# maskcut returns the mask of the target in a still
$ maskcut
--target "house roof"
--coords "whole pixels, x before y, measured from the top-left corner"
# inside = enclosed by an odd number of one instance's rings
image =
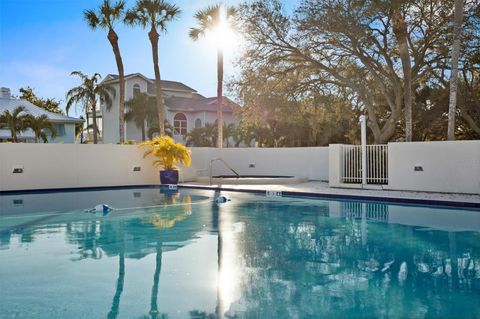
[[[49,120],[56,123],[82,123],[84,120],[47,111],[33,104],[26,100],[11,98],[0,97],[0,114],[8,110],[11,112],[15,109],[20,106],[25,106],[25,112],[32,115],[36,117],[40,116],[44,114],[48,116]]]
[[[207,98],[200,96],[194,96],[193,98],[175,97],[171,97],[166,99],[165,101],[167,108],[171,111],[197,112],[210,111],[217,111],[216,97]],[[233,113],[234,111],[231,106],[224,102],[223,107],[223,112],[229,113]],[[227,101],[229,99],[224,97]]]
[[[196,93],[197,91],[190,87],[180,82],[174,81],[165,80],[161,80],[162,85],[162,89],[169,90],[182,91],[186,91],[192,93]],[[149,82],[152,84],[155,84],[155,79],[151,79],[146,77],[140,73],[134,73],[126,75],[125,76],[125,80],[135,77],[140,77]],[[110,74],[108,74],[101,83],[113,83],[118,81],[118,75]]]

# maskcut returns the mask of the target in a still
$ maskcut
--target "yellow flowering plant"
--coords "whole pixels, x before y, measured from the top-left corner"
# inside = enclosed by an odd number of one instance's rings
[[[153,165],[161,167],[166,170],[177,170],[178,168],[175,164],[182,164],[186,166],[190,166],[191,160],[190,153],[191,153],[189,149],[180,143],[176,143],[171,137],[167,136],[161,136],[148,141],[143,142],[138,146],[143,147],[149,147],[149,149],[144,153],[144,157],[151,155],[159,158],[153,162]]]

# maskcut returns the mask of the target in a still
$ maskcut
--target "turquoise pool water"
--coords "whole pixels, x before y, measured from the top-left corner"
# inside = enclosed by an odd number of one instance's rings
[[[183,190],[176,194],[166,193],[154,188],[128,189],[0,196],[0,318],[298,318],[480,318],[480,211],[385,204],[381,203],[294,198],[275,198],[239,193],[225,193],[232,201],[216,205],[212,200],[219,192]],[[107,215],[84,212],[101,202],[117,208]]]

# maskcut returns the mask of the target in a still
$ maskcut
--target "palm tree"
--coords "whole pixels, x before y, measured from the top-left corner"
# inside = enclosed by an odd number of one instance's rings
[[[460,53],[461,37],[463,17],[463,0],[455,0],[454,25],[452,50],[451,59],[450,91],[449,100],[448,125],[447,140],[455,140],[455,121],[457,98],[457,87],[458,69],[458,65]]]
[[[32,129],[35,135],[35,143],[38,143],[40,138],[42,138],[43,142],[46,143],[48,142],[47,135],[45,132],[45,129],[49,130],[51,138],[56,138],[56,130],[54,126],[50,121],[47,115],[44,114],[37,117],[32,115],[28,115],[26,119],[26,126]]]
[[[145,127],[146,121],[155,111],[154,105],[152,105],[153,99],[143,92],[135,93],[134,97],[126,102],[126,107],[127,111],[125,115],[125,120],[128,121],[133,120],[138,128],[141,129],[142,137],[142,141],[145,141],[146,137],[146,132]]]
[[[197,127],[188,132],[186,136],[186,146],[205,147],[210,147],[210,141],[208,138],[206,129],[203,127]]]
[[[152,121],[147,121],[149,128],[147,131],[147,135],[149,139],[152,139],[155,135],[156,134],[160,135],[160,129],[158,124],[158,120],[150,120]],[[173,127],[166,119],[164,122],[165,135],[167,135],[171,137],[173,137]]]
[[[198,25],[197,27],[190,29],[189,37],[195,41],[208,32],[219,32],[223,31],[229,27],[229,24],[233,26],[233,19],[236,13],[235,7],[225,7],[219,4],[215,5],[209,6],[203,10],[199,10],[195,15]],[[223,113],[222,115],[223,99],[223,50],[220,42],[217,45],[217,133],[217,147],[222,149],[223,141],[222,127],[223,125]]]
[[[25,106],[20,106],[11,111],[7,110],[2,114],[0,116],[0,122],[6,125],[9,129],[14,143],[18,143],[17,133],[21,132],[26,130],[27,126],[26,124],[28,116],[25,112]]]
[[[112,47],[117,66],[119,79],[119,129],[120,141],[122,144],[125,140],[124,121],[125,111],[125,91],[124,70],[123,63],[118,43],[119,38],[115,30],[115,24],[119,21],[123,21],[125,1],[121,0],[112,4],[110,0],[104,0],[102,5],[99,7],[97,13],[93,10],[84,10],[84,18],[90,27],[94,30],[100,28],[107,31],[107,37]]]
[[[159,34],[157,29],[161,32],[166,30],[166,25],[180,14],[180,9],[176,6],[169,3],[163,0],[137,0],[135,7],[127,12],[125,16],[125,23],[129,25],[139,25],[145,28],[150,28],[148,35],[151,43],[156,87],[156,99],[159,122],[159,132],[161,137],[165,134],[164,117],[164,106],[162,94],[162,89],[160,71],[158,61],[158,48]]]
[[[114,93],[112,88],[97,83],[101,78],[100,74],[96,73],[91,77],[89,77],[85,74],[79,71],[73,71],[70,75],[79,77],[83,81],[80,85],[69,90],[66,96],[67,100],[66,110],[68,115],[69,110],[73,104],[81,103],[84,110],[88,117],[88,112],[91,111],[93,118],[93,130],[94,144],[97,144],[97,138],[98,132],[96,116],[97,96],[107,105],[107,109],[111,107],[111,98]]]
[[[236,133],[237,128],[236,128],[235,124],[232,123],[228,124],[224,123],[223,128],[223,137],[226,142],[226,146],[227,148],[230,146],[229,139],[234,137]]]

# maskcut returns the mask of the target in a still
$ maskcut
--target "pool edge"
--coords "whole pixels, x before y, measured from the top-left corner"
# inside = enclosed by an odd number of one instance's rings
[[[409,204],[457,208],[480,210],[480,202],[472,202],[449,200],[442,200],[415,198],[407,198],[382,196],[362,195],[335,194],[315,192],[295,191],[281,191],[282,196],[315,198],[320,199],[332,199],[339,200],[343,199],[361,201],[383,202],[393,204]],[[143,188],[158,188],[167,187],[166,185],[154,184],[143,184],[139,185],[100,186],[62,188],[31,189],[23,190],[0,190],[0,196],[5,195],[54,193],[59,192],[76,192],[102,190],[128,189]],[[239,192],[255,194],[264,194],[268,189],[242,189],[227,187],[184,184],[179,184],[178,188],[218,191]]]

